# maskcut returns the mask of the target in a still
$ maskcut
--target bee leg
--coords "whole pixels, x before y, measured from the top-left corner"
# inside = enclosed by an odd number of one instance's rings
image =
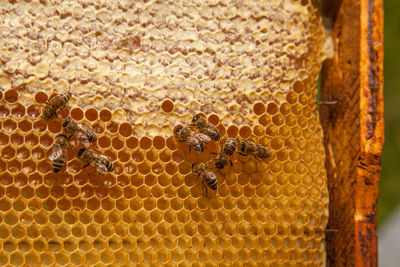
[[[108,188],[108,184],[105,183],[104,178],[104,173],[101,173],[101,184],[107,186]]]
[[[90,162],[89,162],[82,167],[83,168],[85,168],[90,165]]]
[[[208,193],[207,186],[204,181],[205,180],[202,180],[202,184],[205,190],[205,194],[207,198],[208,197]]]
[[[240,152],[237,153],[244,156],[246,156],[248,155]]]
[[[219,155],[222,153],[211,152],[208,154]],[[216,161],[218,157],[217,157],[213,159],[215,160],[213,161]]]
[[[57,95],[54,94],[52,95],[51,95],[49,99],[47,101],[41,102],[48,105],[50,105],[51,98],[52,99]]]
[[[232,168],[233,164],[231,160],[229,160],[231,166]]]

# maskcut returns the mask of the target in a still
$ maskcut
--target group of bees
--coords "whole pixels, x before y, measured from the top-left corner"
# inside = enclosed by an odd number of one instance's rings
[[[76,122],[69,117],[63,121],[63,128],[64,134],[58,135],[50,151],[49,158],[52,163],[53,172],[58,173],[63,167],[67,159],[67,149],[71,149],[70,140],[73,136],[82,146],[78,152],[78,157],[86,164],[82,167],[84,168],[91,165],[97,170],[102,173],[114,171],[112,163],[108,158],[97,151],[90,148],[90,145],[97,142],[97,137],[93,130],[82,124]],[[64,109],[73,94],[69,93],[52,95],[46,103],[45,101],[46,106],[44,107],[43,114],[44,119],[49,120],[58,118],[57,111]]]
[[[221,135],[217,127],[210,123],[201,114],[197,114],[192,119],[191,123],[187,126],[180,124],[175,127],[173,131],[179,142],[185,142],[189,148],[189,154],[191,150],[193,150],[198,153],[202,153],[204,150],[204,143],[210,142],[211,140],[216,141],[220,141]],[[238,154],[246,156],[252,155],[256,158],[264,159],[271,156],[270,152],[268,149],[261,145],[245,139],[239,142],[233,138],[228,138],[222,146],[219,153],[211,153],[219,155],[214,159],[215,168],[219,170],[223,169],[227,165],[229,164],[233,166],[231,158],[238,149]],[[212,172],[206,163],[199,162],[192,165],[192,169],[193,173],[202,179],[202,183],[206,185],[205,187],[207,195],[207,186],[212,190],[216,190],[218,186],[217,177],[213,170]],[[239,144],[239,150],[238,147],[238,142]]]
[[[49,158],[52,163],[53,171],[57,174],[63,167],[67,159],[67,150],[71,148],[70,141],[72,136],[78,141],[81,146],[78,152],[78,156],[85,164],[83,168],[91,165],[98,171],[102,173],[110,172],[114,170],[112,163],[109,158],[95,150],[91,149],[91,144],[97,143],[97,137],[94,131],[88,127],[75,121],[68,117],[63,122],[63,129],[64,133],[57,136],[49,154]],[[221,135],[217,127],[212,124],[201,114],[197,114],[192,119],[191,123],[187,126],[180,124],[175,127],[173,131],[179,142],[185,142],[189,148],[189,154],[192,150],[198,153],[202,153],[205,148],[204,144],[213,141],[217,142],[221,140]],[[221,170],[229,164],[233,166],[231,159],[236,151],[241,155],[248,156],[252,155],[256,158],[264,159],[270,157],[270,151],[263,146],[246,139],[239,141],[233,138],[228,138],[222,146],[219,153],[210,153],[218,155],[214,160],[215,168]],[[72,96],[70,92],[63,94],[56,94],[51,96],[47,102],[44,102],[45,106],[43,112],[43,116],[47,121],[58,117],[57,111],[64,108]],[[216,190],[218,186],[217,177],[215,173],[210,169],[207,163],[199,162],[192,165],[192,172],[202,179],[202,183],[206,185],[205,187],[207,195],[207,186],[212,190]]]

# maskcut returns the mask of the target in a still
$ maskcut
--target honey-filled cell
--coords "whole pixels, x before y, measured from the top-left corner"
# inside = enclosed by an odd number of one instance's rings
[[[112,116],[112,113],[109,111],[111,110],[103,109],[99,112],[100,121],[101,119],[104,122],[106,122],[110,120]]]
[[[27,112],[28,116],[34,119],[35,118],[39,117],[41,113],[41,110],[39,106],[34,104],[31,105],[27,107]]]
[[[25,107],[23,105],[19,104],[18,104],[12,109],[11,114],[17,119],[24,116],[25,114]]]
[[[125,137],[129,137],[132,133],[132,128],[130,124],[128,123],[123,123],[120,125],[119,132],[120,134]]]
[[[24,136],[19,134],[20,133],[15,133],[10,136],[11,142],[14,146],[19,146],[23,144],[24,140]]]
[[[12,89],[11,90],[7,90],[4,94],[4,98],[7,102],[12,103],[16,102],[18,100],[18,96],[19,96],[17,91]]]
[[[7,117],[10,113],[9,107],[8,109],[6,106],[0,106],[0,117],[5,118],[3,117]]]
[[[90,121],[94,121],[98,119],[98,114],[97,110],[93,108],[90,108],[85,111],[85,118]]]
[[[84,117],[84,113],[81,108],[73,108],[70,112],[70,114],[72,118],[73,119],[77,121],[79,121],[83,119]]]
[[[35,130],[41,132],[43,132],[47,130],[47,124],[48,126],[47,122],[42,119],[40,120],[36,120],[33,124],[34,131]]]
[[[106,129],[110,132],[108,133],[114,134],[118,132],[119,127],[118,123],[114,121],[110,121],[107,126]]]
[[[69,17],[58,10],[71,10],[68,3],[25,2],[23,9],[32,14],[21,18],[13,1],[4,3],[0,28],[13,29],[3,38],[3,42],[17,40],[21,49],[3,58],[1,82],[5,82],[8,90],[0,91],[0,154],[0,209],[3,213],[0,222],[0,263],[4,265],[88,265],[245,266],[323,266],[323,230],[326,224],[328,203],[322,134],[314,99],[317,75],[325,52],[321,52],[326,37],[319,12],[312,1],[248,1],[237,6],[218,2],[212,3],[172,2],[166,6],[158,1],[149,0],[144,8],[139,4],[128,9],[107,3],[75,3]],[[83,133],[78,131],[68,141],[66,161],[60,172],[55,173],[49,155],[57,136],[65,133],[63,123],[67,116],[93,130],[98,140],[89,144],[80,139]],[[29,32],[39,32],[55,25],[61,29],[73,26],[75,30],[58,39],[56,31],[48,31],[49,46],[35,46],[24,32],[29,25]],[[87,147],[112,161],[113,171],[101,172],[95,160],[87,166],[78,156],[80,149]],[[238,145],[219,170],[217,162],[225,153],[222,149],[229,137],[235,139]],[[189,128],[192,139],[174,137],[173,130],[179,123]],[[54,109],[57,115],[47,121],[42,115],[46,109]],[[259,157],[260,145],[270,151],[270,158]],[[204,163],[202,172],[194,173],[196,163]],[[93,20],[91,10],[97,10],[97,19]],[[29,62],[19,66],[16,72],[15,62]],[[87,31],[98,33],[87,39]],[[192,14],[191,20],[181,14]],[[217,187],[210,187],[215,178]],[[198,142],[197,152],[192,142]],[[248,151],[245,146],[255,143]],[[212,135],[215,130],[219,138]]]
[[[174,103],[171,100],[167,99],[162,102],[161,107],[162,111],[166,112],[164,113],[169,113],[173,111],[174,107]]]
[[[10,132],[14,131],[17,127],[17,123],[13,120],[12,119],[8,119],[3,121],[3,127],[6,132]]]

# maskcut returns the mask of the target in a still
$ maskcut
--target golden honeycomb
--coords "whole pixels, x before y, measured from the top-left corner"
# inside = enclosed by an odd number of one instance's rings
[[[328,197],[321,130],[316,103],[316,82],[321,63],[326,55],[326,37],[316,3],[307,0],[234,1],[217,0],[207,1],[18,1],[1,1],[0,14],[0,147],[0,265],[42,266],[46,265],[143,266],[319,266],[324,264],[324,232],[328,216]],[[201,181],[192,173],[191,166],[198,161],[211,162],[216,157],[209,152],[219,152],[221,143],[210,142],[203,153],[188,152],[188,146],[175,140],[171,131],[176,124],[189,121],[199,111],[221,131],[222,137],[250,138],[268,148],[273,156],[265,160],[236,154],[232,159],[233,165],[216,172],[219,185],[216,191],[209,190],[206,197]],[[72,92],[73,96],[63,114],[89,126],[98,134],[97,148],[113,161],[115,171],[104,175],[98,173],[91,167],[83,168],[76,149],[68,150],[68,162],[59,174],[54,174],[47,154],[56,136],[62,132],[62,118],[47,122],[41,117],[44,103],[52,93]]]

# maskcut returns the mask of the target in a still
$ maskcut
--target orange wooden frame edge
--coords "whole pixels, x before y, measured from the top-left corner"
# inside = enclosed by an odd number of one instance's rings
[[[326,149],[326,164],[328,175],[328,184],[330,195],[330,217],[327,229],[338,229],[338,232],[327,232],[327,266],[377,266],[377,251],[376,218],[379,178],[381,167],[381,156],[384,139],[383,104],[383,0],[343,0],[341,1],[327,1],[323,9],[326,15],[331,17],[333,21],[333,37],[335,49],[335,56],[324,64],[322,72],[322,100],[338,100],[338,105],[321,107],[321,120],[324,131],[324,142]]]

